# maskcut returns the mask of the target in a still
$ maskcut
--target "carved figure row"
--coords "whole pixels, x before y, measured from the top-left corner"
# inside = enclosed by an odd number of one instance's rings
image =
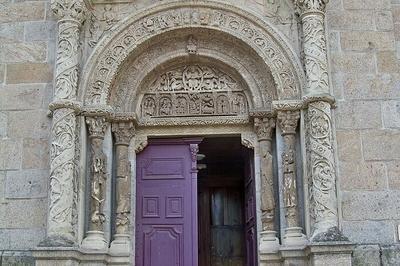
[[[176,93],[148,94],[144,95],[141,105],[141,113],[143,118],[156,117],[185,116],[196,116],[219,115],[243,115],[248,113],[248,106],[246,96],[241,92],[226,92],[212,93],[206,92],[208,93]]]

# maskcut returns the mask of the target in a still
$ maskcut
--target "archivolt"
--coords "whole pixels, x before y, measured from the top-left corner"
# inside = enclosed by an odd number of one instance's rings
[[[135,14],[116,25],[109,35],[104,37],[95,48],[84,69],[81,87],[84,91],[80,94],[86,105],[109,105],[111,87],[120,68],[129,55],[147,41],[165,32],[182,29],[207,29],[216,30],[230,35],[245,42],[248,46],[252,50],[264,61],[266,66],[270,68],[277,89],[278,99],[299,99],[304,78],[298,59],[293,51],[280,34],[268,23],[252,14],[235,7],[224,4],[207,2],[194,2],[186,3],[179,2],[153,6],[146,11]]]

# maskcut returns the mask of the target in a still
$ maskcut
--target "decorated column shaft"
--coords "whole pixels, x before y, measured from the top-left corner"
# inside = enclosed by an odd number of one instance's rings
[[[53,122],[51,132],[50,169],[49,206],[47,229],[47,239],[41,245],[71,246],[75,244],[76,240],[77,208],[77,169],[75,159],[75,153],[77,138],[77,127],[76,114],[80,108],[76,100],[78,84],[79,62],[79,37],[81,26],[85,18],[86,8],[83,0],[53,0],[50,5],[58,20],[58,27],[59,33],[55,71],[54,99],[50,106],[53,117]]]
[[[336,165],[334,157],[335,152],[334,147],[334,133],[332,125],[332,118],[331,107],[334,102],[334,98],[330,96],[329,77],[327,58],[327,48],[325,26],[325,16],[326,6],[329,0],[294,0],[299,10],[303,27],[303,42],[304,60],[307,82],[305,90],[305,102],[308,108],[306,115],[306,140],[310,206],[312,237],[312,241],[341,240],[345,240],[338,230],[338,217],[336,183]]]
[[[284,149],[282,155],[283,188],[283,199],[285,211],[286,223],[287,228],[299,227],[299,219],[298,204],[296,168],[296,129],[300,115],[299,111],[288,111],[279,111],[277,117],[279,126],[282,132],[284,143]]]
[[[274,118],[268,118],[254,118],[254,125],[255,129],[258,139],[260,156],[261,188],[261,195],[262,227],[263,231],[275,231],[275,224],[274,226],[275,214],[276,202],[274,197],[273,174],[273,167],[272,144],[272,133],[275,126],[275,122]]]
[[[112,125],[112,130],[115,137],[116,165],[116,219],[115,223],[116,229],[116,234],[129,234],[130,217],[131,207],[130,203],[131,201],[131,166],[128,157],[128,148],[131,140],[135,133],[133,122],[114,122]]]
[[[105,117],[101,116],[99,117],[86,117],[86,121],[89,130],[90,148],[90,206],[89,227],[89,231],[93,231],[104,232],[105,215],[103,210],[104,208],[105,195],[107,172],[107,158],[103,151],[103,145],[105,132],[107,125]]]

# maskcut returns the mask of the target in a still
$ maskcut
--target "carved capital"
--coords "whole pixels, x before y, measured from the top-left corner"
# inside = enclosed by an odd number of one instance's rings
[[[256,133],[259,140],[270,140],[272,137],[272,131],[275,127],[275,119],[273,118],[254,118],[254,128]]]
[[[282,131],[282,135],[295,134],[298,123],[298,121],[300,117],[300,112],[298,111],[279,111],[277,116],[279,127],[280,127]]]
[[[116,145],[124,145],[128,146],[130,142],[130,141],[135,134],[135,126],[134,128],[133,122],[125,121],[123,122],[113,122],[112,125],[112,131],[114,134],[116,141]]]
[[[86,5],[84,1],[82,0],[51,0],[51,8],[52,10],[59,20],[70,20],[78,22],[80,25],[85,20],[87,11]]]
[[[99,117],[93,116],[95,117],[86,117],[86,123],[88,126],[89,132],[89,136],[92,138],[104,138],[106,127],[107,129],[107,122],[105,117],[103,116],[97,116]]]
[[[321,12],[325,13],[326,7],[327,3],[328,5],[329,0],[294,0],[294,2],[297,7],[300,11],[301,15],[302,14],[310,12]]]

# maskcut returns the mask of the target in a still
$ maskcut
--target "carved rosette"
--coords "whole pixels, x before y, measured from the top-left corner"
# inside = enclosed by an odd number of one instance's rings
[[[282,132],[282,135],[284,139],[284,151],[282,155],[283,183],[283,199],[284,203],[286,220],[288,228],[293,227],[299,227],[298,206],[298,200],[296,180],[296,157],[295,138],[298,121],[300,117],[300,111],[287,111],[278,111],[278,117],[277,117],[279,126]]]
[[[116,234],[129,234],[129,230],[131,207],[131,173],[130,169],[131,167],[128,155],[128,148],[130,141],[135,134],[135,130],[133,122],[125,121],[120,122],[114,122],[112,125],[112,129],[116,142],[115,144],[116,148],[116,160],[117,164],[116,177],[116,216],[115,220],[116,230]]]
[[[308,109],[308,113],[306,121],[307,127],[307,133],[308,137],[307,142],[309,181],[310,208],[313,230],[313,238],[321,233],[327,232],[332,228],[337,228],[338,224],[336,185],[336,177],[334,153],[334,143],[331,116],[331,106],[328,102],[319,101],[310,103]]]
[[[90,146],[91,157],[90,162],[90,177],[91,189],[90,193],[91,197],[90,201],[91,213],[89,220],[89,231],[103,231],[103,224],[105,221],[105,215],[103,211],[103,204],[105,200],[105,195],[107,172],[107,165],[106,167],[107,160],[103,150],[103,146],[104,136],[107,125],[105,117],[86,117],[86,121],[89,130]]]
[[[85,18],[85,15],[87,11],[83,0],[53,0],[51,3],[51,7],[54,13],[59,19],[58,27],[59,31],[58,35],[59,35],[57,51],[56,67],[55,90],[54,99],[55,101],[64,100],[75,100],[77,92],[79,67],[79,40],[80,28]]]
[[[259,141],[261,174],[261,197],[262,225],[263,231],[272,231],[275,229],[274,222],[276,203],[274,196],[273,181],[273,166],[272,145],[271,141],[272,137],[272,133],[275,127],[275,118],[254,118],[254,127]]]
[[[50,153],[50,176],[49,199],[49,210],[47,230],[49,241],[57,241],[59,245],[72,245],[75,241],[75,233],[77,197],[76,177],[75,173],[76,167],[74,157],[75,157],[76,125],[76,117],[73,109],[64,108],[55,110],[53,114],[52,139]]]

